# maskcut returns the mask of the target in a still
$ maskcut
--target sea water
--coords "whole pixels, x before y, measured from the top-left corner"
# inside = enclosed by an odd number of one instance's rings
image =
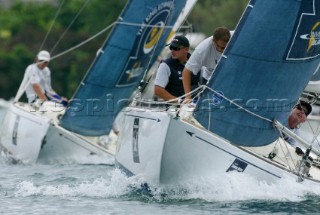
[[[197,215],[204,214],[314,214],[320,214],[320,185],[316,187],[297,183],[295,178],[284,178],[272,185],[240,173],[228,173],[221,175],[214,175],[209,178],[203,178],[196,180],[191,180],[185,183],[173,186],[157,186],[150,183],[148,190],[140,188],[144,182],[143,177],[127,177],[115,168],[112,161],[98,164],[97,159],[91,164],[89,158],[70,161],[56,162],[48,164],[25,165],[21,164],[11,164],[3,158],[0,163],[0,214],[28,214],[32,215],[43,214],[135,214],[139,215],[176,214],[186,215],[191,214]]]

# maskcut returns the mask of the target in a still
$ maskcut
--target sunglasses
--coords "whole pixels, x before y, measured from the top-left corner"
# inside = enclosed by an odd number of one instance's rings
[[[169,46],[169,48],[170,50],[179,51],[181,50],[181,47],[177,47]]]
[[[301,104],[297,104],[296,107],[297,109],[301,111],[307,116],[308,115],[306,110],[302,108]]]

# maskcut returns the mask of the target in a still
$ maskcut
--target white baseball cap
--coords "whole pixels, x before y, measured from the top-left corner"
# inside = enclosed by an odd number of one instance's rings
[[[50,53],[47,51],[43,50],[39,52],[37,56],[38,60],[41,61],[45,61],[49,62],[50,60]]]

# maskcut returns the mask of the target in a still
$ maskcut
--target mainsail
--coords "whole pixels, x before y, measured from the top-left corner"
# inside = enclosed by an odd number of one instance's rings
[[[205,128],[236,144],[246,146],[259,146],[268,144],[275,140],[279,137],[279,132],[273,126],[274,119],[286,125],[290,110],[297,101],[300,95],[319,65],[320,43],[320,0],[315,0],[251,0],[246,9],[208,85],[212,90],[206,89],[199,100],[194,116]],[[247,108],[249,112],[242,110],[241,107]]]
[[[143,76],[144,72],[148,70],[160,53],[171,30],[186,2],[185,0],[130,0],[127,4],[119,19],[88,72],[72,100],[70,106],[61,120],[62,127],[80,134],[90,136],[95,136],[107,134],[111,129],[115,117],[128,103],[131,95],[139,84]]]

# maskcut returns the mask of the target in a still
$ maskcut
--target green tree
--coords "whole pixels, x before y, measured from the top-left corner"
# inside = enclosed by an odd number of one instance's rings
[[[14,97],[16,93],[24,74],[25,68],[34,61],[35,56],[41,48],[52,52],[52,55],[58,54],[75,46],[97,33],[111,24],[117,19],[127,0],[109,1],[94,0],[88,1],[80,0],[82,1],[66,1],[54,23],[54,19],[59,7],[46,3],[24,3],[20,1],[16,1],[9,9],[0,8],[0,24],[1,22],[0,34],[0,97],[7,99]],[[51,61],[50,68],[52,71],[53,88],[57,90],[60,94],[71,97],[93,60],[97,51],[105,39],[108,32],[85,45],[69,53]],[[47,38],[46,35],[49,31],[52,24],[52,28]],[[83,8],[82,12],[77,16],[78,11]]]
[[[208,36],[212,35],[215,28],[221,26],[225,26],[231,30],[235,28],[249,0],[198,0],[196,4],[189,17],[189,22],[193,24],[194,31],[198,31],[204,33]]]

